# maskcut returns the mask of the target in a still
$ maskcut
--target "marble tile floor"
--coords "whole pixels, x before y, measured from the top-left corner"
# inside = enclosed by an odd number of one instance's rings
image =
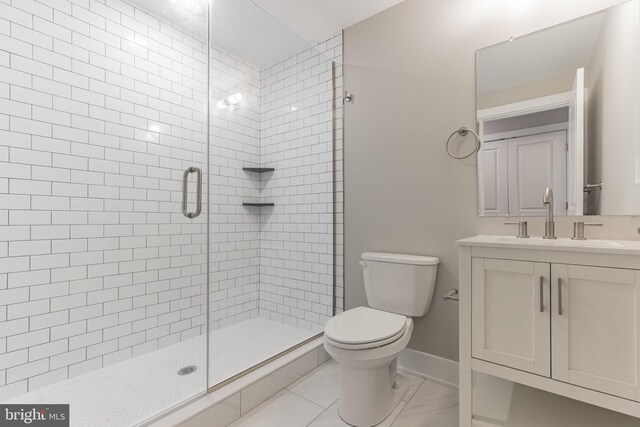
[[[337,403],[340,392],[340,367],[335,361],[330,360],[266,401],[233,423],[230,427],[346,427],[350,426],[341,420],[337,411]],[[385,427],[458,427],[458,390],[402,372],[399,372],[402,379],[409,382],[409,391],[403,400],[379,426]]]

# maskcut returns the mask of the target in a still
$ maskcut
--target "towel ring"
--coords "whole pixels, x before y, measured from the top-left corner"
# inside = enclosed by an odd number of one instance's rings
[[[475,154],[480,150],[481,144],[479,135],[471,129],[465,127],[461,127],[461,128],[455,131],[451,134],[447,140],[446,147],[447,154],[454,159],[460,160],[465,159]],[[467,135],[469,132],[473,134],[476,140],[476,145],[473,151],[467,155],[461,156],[457,156],[451,153],[449,147],[452,137],[457,134],[463,137]]]

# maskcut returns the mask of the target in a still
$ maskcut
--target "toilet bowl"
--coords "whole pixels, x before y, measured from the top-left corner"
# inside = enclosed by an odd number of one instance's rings
[[[328,321],[325,327],[324,346],[329,355],[342,366],[342,389],[338,407],[339,416],[348,424],[359,427],[373,426],[383,421],[406,394],[408,385],[397,377],[397,355],[408,345],[413,329],[413,316],[422,316],[427,312],[432,297],[438,258],[382,253],[364,253],[360,264],[363,268],[368,301],[371,307],[357,307],[336,315]]]
[[[343,322],[343,328],[336,328],[335,322],[326,324],[324,346],[329,355],[341,365],[342,373],[342,392],[338,407],[339,416],[349,424],[356,426],[373,426],[383,421],[405,395],[408,388],[406,384],[396,383],[396,357],[408,344],[413,328],[413,320],[409,317],[397,315],[363,307],[358,308],[342,313],[343,318],[355,314],[365,320],[370,316],[375,316],[379,314],[397,316],[402,322],[401,327],[393,326],[399,330],[391,334],[379,334],[373,341],[365,342],[361,339],[355,339],[356,335],[348,333],[348,322]],[[375,337],[372,333],[369,338]]]

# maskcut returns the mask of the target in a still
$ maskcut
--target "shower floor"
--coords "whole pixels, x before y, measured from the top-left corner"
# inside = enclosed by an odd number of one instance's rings
[[[25,403],[70,404],[71,427],[122,427],[140,424],[157,414],[164,412],[203,392],[207,386],[204,380],[206,343],[203,335],[167,347],[18,396],[2,403]],[[211,332],[210,365],[209,384],[214,385],[235,375],[313,336],[312,332],[262,318],[253,318]],[[198,370],[188,375],[181,376],[177,374],[178,369],[192,365],[197,366]]]

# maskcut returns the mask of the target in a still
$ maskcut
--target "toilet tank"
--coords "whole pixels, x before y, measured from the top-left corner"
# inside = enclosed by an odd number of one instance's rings
[[[436,257],[411,255],[388,253],[368,252],[362,254],[360,264],[362,266],[366,293],[369,306],[376,309],[414,317],[419,317],[425,315],[430,306],[435,286],[437,267],[440,259]]]

